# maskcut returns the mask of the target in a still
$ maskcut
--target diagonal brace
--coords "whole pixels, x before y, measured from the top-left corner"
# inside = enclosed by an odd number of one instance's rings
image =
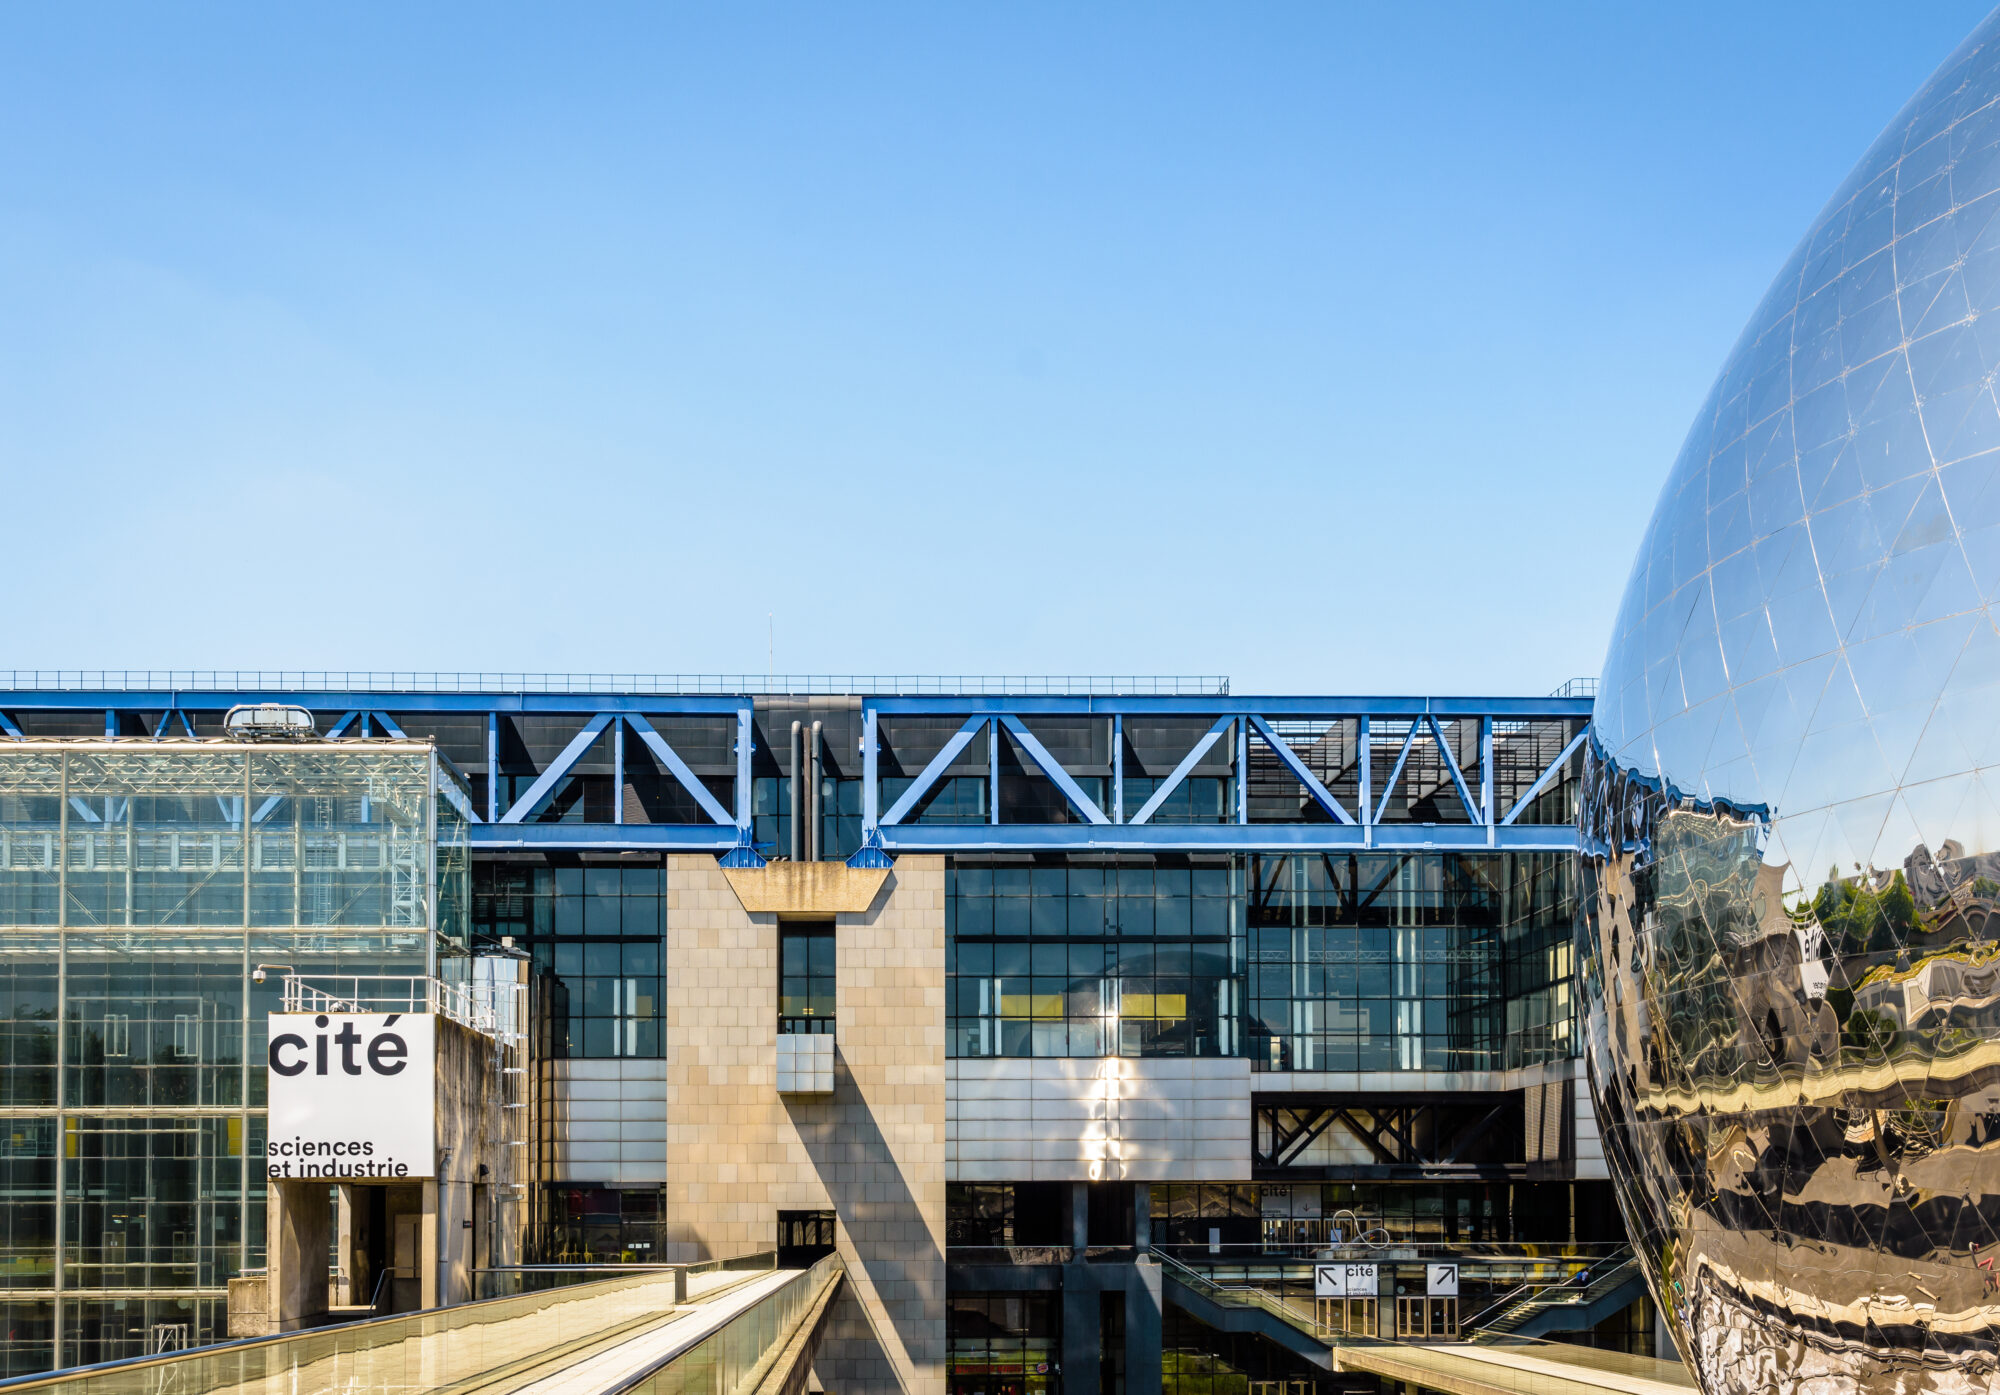
[[[1383,787],[1381,799],[1370,823],[1378,825],[1382,823],[1412,748],[1419,724],[1413,719],[1392,769]]]
[[[1550,765],[1544,769],[1533,783],[1516,802],[1501,822],[1501,826],[1511,826],[1516,819],[1569,762],[1586,738],[1588,727],[1580,729]]]
[[[1262,717],[1252,715],[1249,719],[1252,726],[1270,748],[1304,786],[1311,798],[1339,823],[1351,825],[1356,821],[1297,755],[1289,743],[1281,739]]]
[[[517,824],[523,822],[553,791],[557,783],[577,762],[613,720],[613,713],[599,713],[590,720],[557,757],[498,821],[502,824]]]
[[[653,755],[696,800],[710,819],[717,824],[733,826],[737,823],[735,816],[725,809],[672,747],[657,732],[643,716],[633,713],[624,715],[624,722],[644,743]]]
[[[1129,822],[1135,825],[1147,823],[1169,795],[1178,787],[1237,719],[1234,715],[1220,718],[1181,761]]]
[[[880,826],[895,825],[914,809],[920,799],[942,776],[945,770],[956,760],[980,729],[988,723],[989,717],[983,714],[970,718],[927,765],[912,784],[880,818]]]
[[[1444,737],[1440,722],[1435,714],[1425,714],[1437,747],[1471,821],[1475,823],[1485,823],[1488,818],[1487,812],[1473,797],[1449,744]]]
[[[1000,714],[997,719],[1014,737],[1035,763],[1058,787],[1075,808],[1092,824],[1109,825],[1109,819],[1037,739],[1026,728],[1019,718],[1011,714]]]

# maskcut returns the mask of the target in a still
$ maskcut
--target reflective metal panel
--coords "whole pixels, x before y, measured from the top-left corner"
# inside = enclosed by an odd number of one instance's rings
[[[1950,1391],[2000,1388],[2000,919],[2000,635],[1989,612],[2000,570],[2000,14],[1948,59],[1861,161],[1798,246],[1728,360],[1671,473],[1628,584],[1603,674],[1583,802],[1586,1052],[1620,1200],[1682,1350],[1707,1391]]]

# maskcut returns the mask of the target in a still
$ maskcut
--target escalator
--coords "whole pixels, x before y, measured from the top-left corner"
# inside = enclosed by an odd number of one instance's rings
[[[1403,1324],[1374,1317],[1376,1302],[1368,1303],[1369,1321],[1343,1330],[1322,1321],[1323,1307],[1290,1280],[1237,1278],[1227,1281],[1168,1255],[1159,1255],[1163,1300],[1218,1330],[1260,1336],[1329,1373],[1360,1372],[1458,1395],[1518,1395],[1526,1389],[1541,1395],[1691,1395],[1695,1383],[1682,1364],[1541,1339],[1525,1330],[1543,1322],[1538,1331],[1580,1330],[1592,1312],[1611,1313],[1633,1301],[1640,1276],[1628,1251],[1593,1262],[1580,1278],[1571,1274],[1559,1282],[1520,1285],[1486,1310],[1510,1330],[1451,1325],[1449,1336],[1393,1336]],[[1560,1321],[1575,1321],[1574,1329],[1555,1326]]]

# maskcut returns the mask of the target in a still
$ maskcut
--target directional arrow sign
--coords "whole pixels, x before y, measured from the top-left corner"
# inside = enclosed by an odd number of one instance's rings
[[[1457,1297],[1459,1292],[1459,1265],[1454,1262],[1444,1263],[1431,1263],[1426,1265],[1426,1292],[1429,1297]]]

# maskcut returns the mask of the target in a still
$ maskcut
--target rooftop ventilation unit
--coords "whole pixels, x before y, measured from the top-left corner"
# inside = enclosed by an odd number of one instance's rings
[[[229,737],[254,740],[307,739],[317,735],[312,713],[302,707],[272,704],[233,706],[224,717],[224,731]]]

